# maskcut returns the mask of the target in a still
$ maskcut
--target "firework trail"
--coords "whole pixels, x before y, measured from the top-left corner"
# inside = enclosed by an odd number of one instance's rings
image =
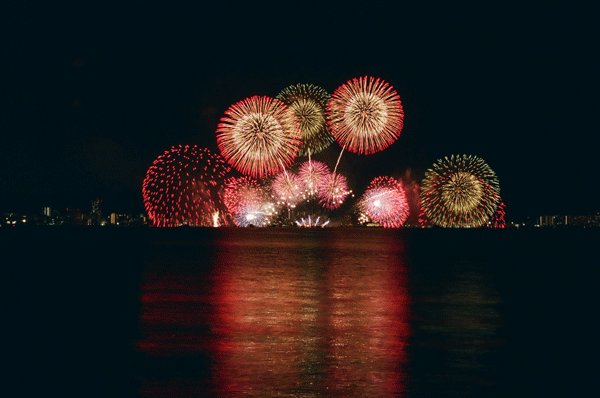
[[[147,172],[142,187],[143,199],[145,207],[153,226],[164,227],[173,227],[181,225],[204,226],[229,225],[226,208],[222,200],[222,182],[231,169],[220,155],[211,153],[208,149],[195,146],[179,146],[172,148],[157,158]]]
[[[403,225],[407,218],[409,213],[409,208],[404,190],[402,184],[392,177],[377,177],[368,186],[358,205],[361,210],[372,220],[387,228],[397,228]]]
[[[302,143],[299,154],[302,156],[318,153],[328,146],[333,142],[333,138],[327,126],[326,117],[326,111],[328,102],[331,97],[327,92],[318,86],[305,84],[296,84],[288,87],[278,94],[277,99],[285,103],[293,112],[300,125],[302,139]]]
[[[300,127],[291,109],[286,106],[282,101],[268,97],[254,96],[232,105],[225,113],[217,129],[217,143],[223,157],[236,169],[242,173],[256,178],[260,178],[275,174],[291,164],[297,156],[301,143],[301,134]]]
[[[482,159],[474,156],[452,156],[450,158],[440,159],[426,173],[420,190],[422,213],[421,219],[443,227],[479,227],[485,225],[496,210],[500,201],[499,184],[495,173]]]

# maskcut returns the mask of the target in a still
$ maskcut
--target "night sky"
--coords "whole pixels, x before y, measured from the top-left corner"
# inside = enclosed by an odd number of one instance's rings
[[[228,106],[253,95],[276,96],[283,88],[296,83],[316,84],[331,93],[350,79],[366,75],[382,78],[397,90],[405,111],[404,129],[396,143],[378,154],[360,156],[345,152],[340,167],[355,193],[362,193],[372,178],[379,175],[410,175],[417,183],[437,159],[457,153],[482,157],[498,175],[508,222],[542,214],[581,214],[600,211],[598,196],[599,100],[597,11],[569,2],[489,2],[409,2],[405,3],[372,1],[333,6],[304,1],[256,5],[251,2],[188,6],[125,1],[61,6],[39,2],[14,2],[4,7],[2,28],[2,73],[0,164],[0,212],[38,212],[42,206],[75,206],[89,212],[90,199],[101,198],[107,212],[143,212],[141,184],[153,160],[173,145],[194,144],[217,151],[215,128]],[[322,156],[332,167],[341,148],[335,143]]]

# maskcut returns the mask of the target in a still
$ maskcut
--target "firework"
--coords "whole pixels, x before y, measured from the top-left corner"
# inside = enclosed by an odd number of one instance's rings
[[[238,226],[245,227],[252,225],[257,226],[264,226],[268,224],[271,218],[275,213],[275,208],[273,204],[268,201],[268,197],[263,188],[257,181],[247,176],[237,178],[233,177],[225,182],[223,201],[233,216],[234,223]]]
[[[318,190],[319,203],[324,207],[331,210],[338,208],[343,203],[345,199],[352,192],[348,188],[346,178],[339,174],[332,173],[323,178]]]
[[[327,119],[333,137],[342,147],[359,154],[369,154],[383,150],[398,138],[403,127],[404,114],[400,98],[392,86],[382,80],[371,77],[364,77],[350,81],[338,88],[332,96],[327,109]]]
[[[304,191],[308,197],[318,194],[318,188],[322,183],[324,178],[328,176],[330,173],[329,167],[325,163],[317,161],[306,161],[300,165],[298,172],[298,176],[304,187]]]
[[[317,86],[305,84],[298,84],[285,88],[276,98],[282,101],[293,111],[295,116],[299,123],[302,137],[302,143],[299,154],[302,156],[318,153],[333,142],[333,138],[327,126],[326,117],[326,111],[328,102],[331,96],[324,90]]]
[[[439,159],[426,174],[420,189],[422,213],[422,218],[442,227],[478,227],[484,225],[496,210],[500,199],[499,193],[500,189],[497,178],[493,170],[480,158],[473,156],[453,156],[449,158]]]
[[[262,188],[258,182],[252,178],[247,176],[241,177],[232,177],[226,180],[224,184],[224,190],[223,201],[228,210],[234,214],[238,212],[239,208],[250,202],[256,202],[261,201],[263,194]]]
[[[217,143],[221,153],[234,168],[244,174],[259,178],[274,174],[288,166],[292,163],[298,154],[301,143],[300,127],[294,116],[293,112],[281,101],[268,97],[253,96],[233,105],[226,112],[217,129]]]
[[[244,227],[254,226],[263,227],[271,223],[272,218],[277,212],[275,205],[267,201],[263,201],[261,202],[248,202],[239,207],[237,212],[234,215],[234,221],[237,226]]]
[[[300,220],[296,220],[295,223],[300,227],[314,228],[319,227],[323,228],[324,227],[328,225],[330,221],[329,219],[325,220],[321,220],[321,216],[314,216],[308,215],[306,219],[302,217]]]
[[[376,177],[369,185],[365,193],[359,203],[359,208],[372,220],[387,228],[396,228],[402,226],[408,217],[409,208],[404,190],[401,183],[391,177]]]
[[[492,216],[491,216],[489,221],[488,226],[492,228],[504,228],[506,227],[505,216],[505,210],[506,206],[500,198],[499,202],[500,202],[496,210]]]
[[[172,227],[182,225],[205,226],[228,225],[227,212],[222,200],[222,182],[231,169],[220,155],[211,153],[208,149],[192,146],[180,146],[172,148],[156,159],[148,170],[142,186],[143,199],[146,210],[153,225],[161,227]]]
[[[276,176],[272,183],[272,188],[274,196],[279,204],[287,206],[289,208],[295,207],[298,203],[304,199],[303,185],[298,176],[288,171],[284,170]]]

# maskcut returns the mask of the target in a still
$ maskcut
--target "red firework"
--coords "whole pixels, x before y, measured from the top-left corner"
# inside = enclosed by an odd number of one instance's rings
[[[392,86],[382,80],[371,77],[364,77],[347,82],[336,90],[328,104],[327,113],[328,124],[334,138],[342,147],[359,154],[370,154],[383,150],[391,144],[398,138],[403,127],[404,114],[399,95],[395,91]]]
[[[231,169],[219,154],[212,154],[208,149],[195,146],[179,146],[172,148],[156,159],[148,170],[142,186],[144,204],[153,226],[162,227],[171,227],[183,225],[202,226],[217,226],[229,224],[227,217],[227,212],[222,200],[222,182]]]
[[[346,198],[351,192],[348,188],[346,178],[339,174],[332,173],[324,177],[318,189],[319,191],[318,198],[319,196],[319,203],[325,208],[332,210],[340,207]]]
[[[369,185],[359,204],[360,209],[372,220],[387,228],[397,228],[403,225],[408,217],[409,209],[404,189],[400,182],[391,177],[376,177]]]
[[[330,173],[329,167],[325,163],[317,161],[306,161],[299,166],[298,175],[304,187],[304,190],[308,196],[312,196],[318,194],[318,189],[325,177],[327,177]]]
[[[292,163],[298,154],[301,143],[301,134],[300,127],[292,111],[281,101],[268,97],[254,96],[232,105],[225,113],[217,129],[217,143],[221,153],[233,167],[242,173],[256,178],[260,178],[274,174],[284,169]]]
[[[223,201],[228,210],[233,214],[237,214],[238,210],[250,202],[262,202],[263,192],[262,188],[257,181],[252,178],[247,176],[242,177],[232,177],[226,180],[224,184],[224,190]]]
[[[505,216],[505,211],[506,207],[502,200],[500,198],[500,203],[497,208],[495,212],[490,218],[488,225],[489,227],[494,228],[504,228],[506,227]]]

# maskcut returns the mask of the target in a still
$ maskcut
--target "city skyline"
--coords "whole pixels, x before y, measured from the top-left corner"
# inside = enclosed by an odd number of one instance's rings
[[[591,55],[596,47],[597,29],[583,6],[560,4],[538,8],[531,5],[490,4],[473,6],[434,7],[412,4],[402,7],[383,3],[378,7],[359,9],[307,5],[291,13],[265,6],[215,6],[180,9],[174,6],[157,8],[139,3],[119,10],[79,5],[72,9],[20,5],[9,13],[14,22],[6,27],[9,70],[3,105],[4,137],[1,152],[0,211],[27,212],[47,206],[85,206],[96,197],[129,213],[143,212],[142,182],[150,165],[158,156],[175,145],[196,145],[216,151],[216,124],[230,105],[253,95],[277,96],[284,88],[297,83],[316,84],[330,93],[353,77],[374,76],[389,82],[400,96],[405,113],[404,127],[397,141],[379,153],[368,155],[344,154],[340,166],[355,193],[362,194],[373,177],[410,175],[418,184],[437,159],[452,155],[471,155],[483,158],[497,174],[508,221],[546,214],[585,214],[598,211],[595,187],[598,120],[592,114],[598,103],[597,61]],[[332,167],[342,147],[334,143],[320,156]]]

